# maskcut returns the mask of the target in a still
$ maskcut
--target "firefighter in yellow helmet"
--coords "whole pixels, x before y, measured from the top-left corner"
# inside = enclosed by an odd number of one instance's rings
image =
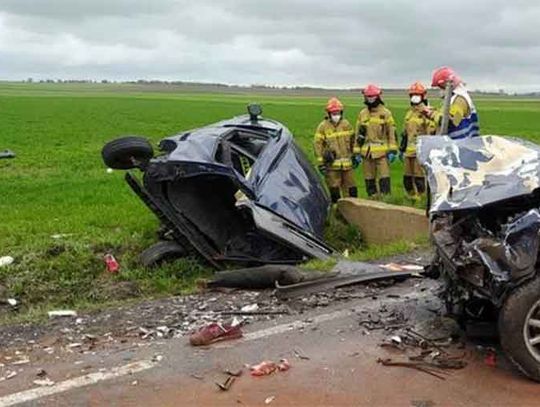
[[[358,147],[352,126],[343,116],[344,105],[336,98],[332,98],[327,102],[326,109],[326,118],[318,125],[314,139],[314,148],[319,170],[325,177],[328,186],[330,191],[332,202],[335,203],[340,197],[342,192],[344,196],[357,197],[357,188],[355,180],[353,168],[357,167],[361,161]]]
[[[389,164],[393,162],[397,156],[397,149],[395,133],[395,122],[391,112],[385,107],[382,98],[382,90],[377,86],[370,84],[363,90],[364,100],[366,107],[360,111],[357,119],[355,132],[361,149],[361,154],[363,161],[363,171],[367,193],[369,197],[377,194],[377,186],[376,181],[379,180],[379,192],[383,195],[387,195],[391,193],[390,171]]]
[[[416,157],[416,140],[418,135],[431,135],[436,133],[437,125],[435,121],[426,116],[425,110],[429,107],[426,88],[419,82],[415,82],[409,87],[410,107],[405,116],[404,123],[404,129],[401,136],[400,151],[400,157],[404,162],[404,167],[403,186],[408,195],[414,198],[418,195],[425,193],[425,175],[423,170],[419,164]]]

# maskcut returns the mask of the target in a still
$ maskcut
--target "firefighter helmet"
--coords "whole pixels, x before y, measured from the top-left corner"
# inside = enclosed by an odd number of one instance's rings
[[[335,97],[332,97],[332,98],[328,100],[325,110],[329,113],[342,112],[344,107],[340,100]]]
[[[425,96],[427,91],[423,84],[421,82],[417,81],[410,86],[408,90],[409,95],[416,95]]]
[[[452,68],[444,66],[446,67],[441,67],[437,69],[433,72],[432,81],[432,87],[436,87],[443,88],[445,87],[447,81],[452,81],[453,86],[456,86],[462,82],[460,78]]]
[[[364,88],[362,92],[364,96],[369,98],[374,97],[380,97],[382,94],[382,89],[377,86],[373,84],[369,84]]]

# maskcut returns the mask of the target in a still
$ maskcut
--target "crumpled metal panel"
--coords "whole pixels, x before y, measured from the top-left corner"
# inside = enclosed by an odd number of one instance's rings
[[[500,201],[529,194],[540,186],[540,146],[517,138],[496,136],[484,136],[457,140],[453,140],[446,136],[423,136],[418,139],[417,150],[419,163],[425,168],[431,193],[430,213],[477,208]]]
[[[538,254],[539,244],[540,222],[540,211],[537,209],[533,209],[525,213],[518,215],[509,223],[503,226],[502,238],[496,237],[485,237],[479,238],[469,244],[469,248],[476,252],[490,271],[496,281],[501,282],[519,278],[530,274],[534,272]]]

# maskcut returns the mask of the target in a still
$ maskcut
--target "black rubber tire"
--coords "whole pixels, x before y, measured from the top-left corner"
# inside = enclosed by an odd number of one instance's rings
[[[171,261],[185,256],[187,253],[184,247],[174,241],[159,241],[142,252],[139,257],[142,264],[146,267],[150,268],[155,267],[165,262]]]
[[[125,170],[134,168],[138,166],[138,163],[146,163],[153,157],[154,153],[152,146],[146,138],[135,136],[126,136],[108,142],[102,149],[102,158],[106,166],[113,169],[120,169]]]
[[[510,361],[526,376],[535,381],[540,381],[540,362],[536,360],[528,350],[523,333],[527,315],[532,306],[540,299],[540,277],[535,277],[534,279],[520,286],[510,293],[499,313],[498,325],[501,347]]]

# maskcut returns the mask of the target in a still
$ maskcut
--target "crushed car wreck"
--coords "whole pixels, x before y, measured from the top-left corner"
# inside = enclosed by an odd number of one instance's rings
[[[326,258],[334,252],[322,241],[323,227],[331,204],[317,174],[287,128],[278,122],[260,117],[262,109],[257,105],[249,105],[249,114],[164,138],[159,145],[162,154],[155,156],[148,140],[140,137],[123,137],[107,143],[102,150],[103,161],[110,168],[127,170],[137,168],[143,171],[142,182],[131,172],[126,173],[126,181],[150,209],[155,213],[162,223],[162,241],[148,249],[141,257],[146,266],[170,257],[177,257],[190,253],[198,254],[216,268],[223,268],[229,263],[255,264],[278,263],[297,263],[310,258]]]
[[[427,173],[432,202],[429,207],[431,237],[436,253],[432,266],[433,271],[442,275],[448,284],[445,294],[448,307],[460,314],[480,313],[487,304],[498,318],[498,329],[502,347],[510,359],[521,371],[534,380],[540,381],[540,277],[539,273],[540,221],[540,146],[519,139],[495,136],[484,136],[460,140],[452,140],[447,137],[422,137],[418,143],[419,159]]]

